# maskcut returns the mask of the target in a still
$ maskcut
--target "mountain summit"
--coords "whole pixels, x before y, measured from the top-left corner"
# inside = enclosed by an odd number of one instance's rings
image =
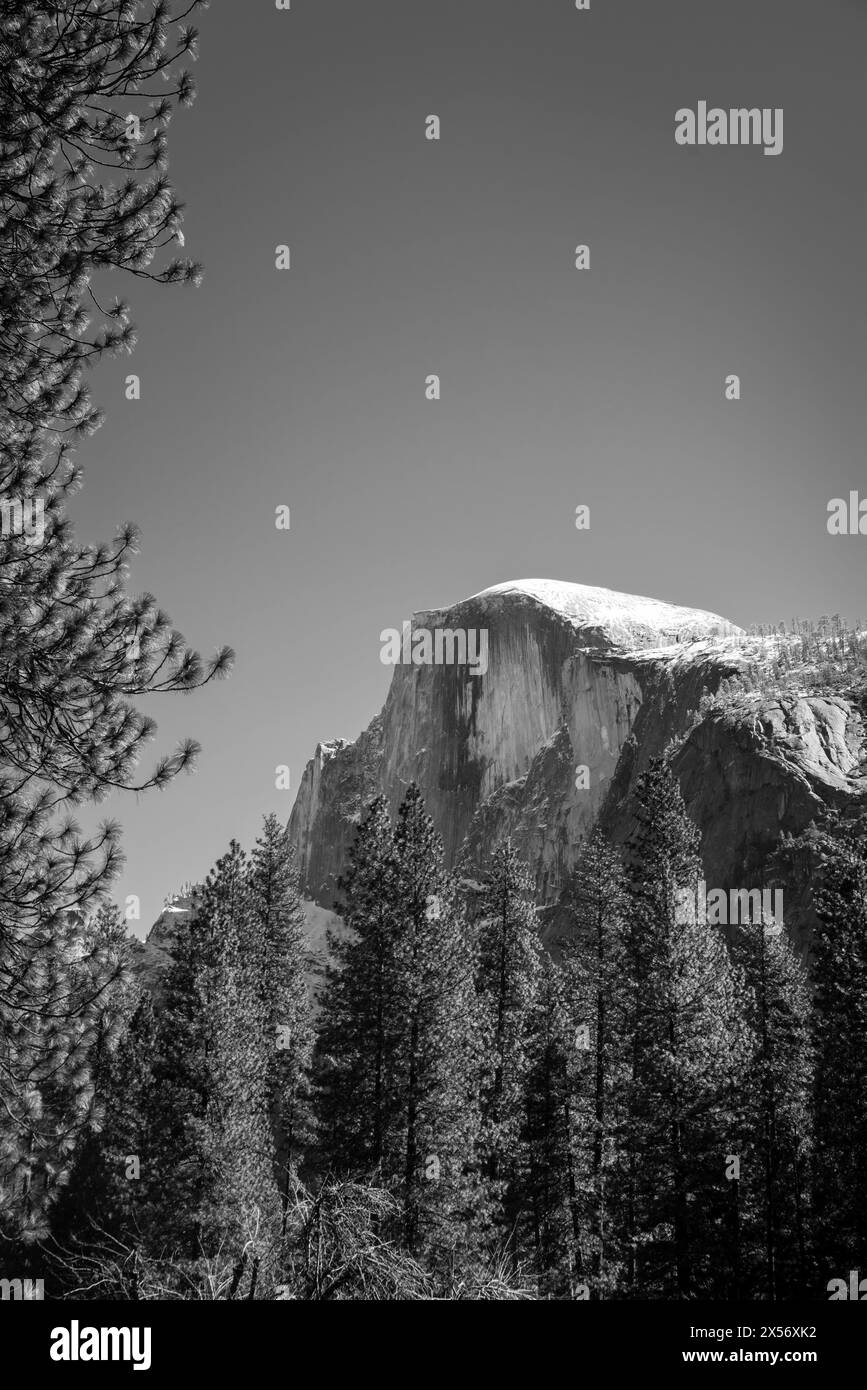
[[[506,582],[486,589],[468,602],[490,600],[492,605],[500,599],[507,603],[515,597],[526,596],[566,618],[577,628],[599,634],[603,642],[622,646],[645,645],[650,641],[659,644],[741,634],[742,630],[721,616],[698,609],[683,607],[647,597],[626,594],[604,588],[546,579],[526,579]]]

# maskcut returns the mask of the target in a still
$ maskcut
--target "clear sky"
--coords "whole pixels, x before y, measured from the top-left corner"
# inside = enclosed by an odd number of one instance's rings
[[[188,733],[204,744],[199,770],[160,793],[114,799],[100,809],[121,819],[128,862],[116,895],[139,894],[145,929],[180,882],[202,876],[233,835],[249,845],[265,811],[287,818],[305,764],[320,739],[356,736],[383,704],[390,671],[380,663],[380,630],[508,579],[535,575],[610,587],[716,611],[741,624],[836,612],[866,617],[867,537],[829,537],[827,500],[867,486],[865,464],[865,73],[867,5],[858,0],[595,0],[586,14],[564,0],[294,0],[286,13],[267,0],[216,0],[200,19],[199,99],[170,126],[171,174],[186,206],[186,251],[207,267],[201,290],[124,285],[140,335],[135,355],[98,368],[94,392],[108,423],[79,450],[87,484],[72,508],[80,536],[97,541],[129,518],[145,532],[131,587],[153,592],[191,643],[207,653],[227,642],[239,653],[234,677],[194,696],[153,698],[160,752]],[[774,159],[755,148],[679,148],[674,139],[676,109],[708,105],[784,108],[784,152]],[[142,400],[126,402],[122,379],[140,374]],[[741,375],[742,400],[724,400],[727,374]],[[573,268],[577,243],[590,244],[591,270]],[[442,400],[425,400],[427,374],[441,375]],[[292,790],[275,790],[276,765],[291,766]],[[276,244],[291,246],[291,270],[275,270]],[[591,530],[575,530],[576,505],[591,506]],[[424,139],[427,115],[441,117],[440,142]],[[274,509],[291,507],[291,531],[275,529]]]

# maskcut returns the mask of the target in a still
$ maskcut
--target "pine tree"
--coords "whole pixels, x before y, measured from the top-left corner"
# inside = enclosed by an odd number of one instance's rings
[[[203,894],[202,912],[211,913],[218,940],[217,968],[214,980],[215,1082],[209,1102],[208,1121],[212,1131],[211,1154],[216,1156],[219,1174],[215,1225],[221,1236],[233,1235],[242,1240],[257,1224],[273,1221],[277,1208],[275,1137],[272,1128],[270,1085],[278,1042],[273,1021],[275,1009],[270,992],[263,991],[259,926],[252,909],[248,860],[236,841],[220,861]]]
[[[378,1180],[385,1160],[386,1137],[394,1120],[397,1098],[393,1080],[397,1067],[398,1028],[395,971],[395,858],[391,823],[384,797],[373,800],[350,847],[348,869],[340,881],[341,911],[348,935],[329,934],[329,962],[317,1042],[321,1152],[325,1165],[338,1175]]]
[[[272,814],[267,817],[252,854],[249,875],[252,940],[250,948],[258,974],[258,987],[264,1008],[263,1060],[266,1068],[266,1090],[275,1144],[277,1178],[285,1208],[294,1172],[313,1139],[310,1082],[313,1035],[308,991],[304,973],[305,957],[304,915],[298,891],[293,849],[287,832]]]
[[[541,970],[530,1035],[525,1107],[526,1115],[524,1134],[527,1156],[522,1195],[531,1231],[533,1256],[541,1297],[574,1298],[585,1273],[575,1222],[574,1196],[573,1131],[570,1110],[571,1099],[570,1062],[575,1047],[574,1022],[564,970],[547,952],[541,960]]]
[[[275,1221],[278,1207],[274,1145],[269,1108],[269,1061],[276,1047],[269,1006],[262,996],[258,953],[255,944],[246,858],[235,841],[207,879],[186,932],[181,935],[174,963],[166,981],[165,1006],[159,1020],[155,1076],[163,1101],[155,1138],[155,1162],[164,1185],[161,1224],[165,1237],[192,1256],[212,1251],[224,1241],[241,1242],[254,1229]]]
[[[476,923],[478,960],[477,983],[485,1035],[485,1073],[481,1099],[482,1151],[485,1174],[499,1208],[499,1222],[513,1251],[517,1237],[518,1193],[525,1158],[523,1144],[528,1065],[528,1042],[539,981],[541,949],[538,923],[529,873],[511,843],[507,841],[495,850],[485,880]]]
[[[635,792],[638,828],[630,848],[630,926],[627,962],[633,992],[634,1034],[630,1084],[627,1231],[633,1247],[629,1282],[634,1293],[638,1288],[684,1299],[713,1289],[715,1274],[713,1255],[718,1242],[732,1132],[731,1093],[748,1057],[748,1039],[742,1015],[743,980],[732,964],[720,931],[708,924],[705,911],[686,911],[685,894],[694,896],[701,872],[697,831],[687,817],[679,787],[667,763],[657,758],[640,778]]]
[[[33,481],[35,459],[47,430],[56,437],[94,429],[101,420],[90,399],[85,369],[105,354],[131,348],[135,339],[126,304],[117,300],[104,310],[92,288],[93,277],[111,269],[164,282],[197,280],[201,267],[175,258],[158,271],[151,268],[158,253],[182,241],[182,212],[166,173],[167,127],[175,104],[191,105],[196,90],[189,73],[176,64],[196,54],[197,31],[184,22],[204,0],[184,0],[179,8],[163,0],[147,9],[137,0],[103,0],[83,6],[75,0],[59,0],[41,8],[23,0],[2,0],[0,7],[0,257],[3,331],[0,341],[0,409],[4,444],[18,454],[17,483]],[[176,81],[154,90],[158,77]]]
[[[807,1178],[811,1147],[811,1093],[812,1069],[809,990],[804,970],[780,924],[762,922],[736,928],[734,954],[746,982],[746,1018],[751,1040],[751,1060],[738,1087],[743,1107],[742,1124],[746,1137],[748,1174],[742,1185],[747,1213],[753,1217],[759,1279],[754,1294],[769,1300],[806,1293]]]
[[[445,870],[442,843],[426,813],[419,789],[411,784],[400,807],[394,833],[395,861],[395,961],[397,1018],[402,1042],[397,1052],[398,1122],[389,1138],[401,1181],[403,1240],[409,1252],[460,1250],[463,1255],[472,1244],[476,1221],[482,1217],[481,1193],[475,1176],[478,1136],[479,1027],[474,979],[475,961],[470,930],[450,877]]]
[[[237,1253],[250,1235],[273,1241],[279,1187],[284,1213],[302,1143],[309,1140],[308,1072],[311,1031],[303,965],[303,922],[287,834],[270,815],[249,862],[235,842],[194,897],[194,914],[178,941],[175,960],[166,983],[166,1008],[156,1023],[149,997],[136,990],[136,1005],[124,1037],[103,1081],[105,1118],[80,1152],[69,1194],[55,1220],[56,1238],[98,1236],[126,1243],[150,1259],[176,1253],[193,1260],[225,1250]]]
[[[154,1083],[153,1066],[155,1053],[156,1017],[149,993],[136,983],[129,988],[124,1002],[124,1029],[116,1049],[108,1055],[94,1080],[101,1113],[77,1150],[70,1178],[53,1210],[51,1225],[54,1246],[62,1252],[106,1238],[139,1245],[153,1226],[151,1214],[154,1201],[160,1202],[161,1176],[154,1170],[151,1131],[161,1100]]]
[[[86,922],[119,867],[118,830],[112,823],[84,840],[71,817],[75,807],[116,789],[161,786],[194,761],[197,745],[187,741],[143,777],[135,769],[154,725],[132,703],[148,691],[190,690],[227,671],[232,654],[226,649],[208,666],[183,641],[150,594],[134,599],[124,592],[126,565],[138,542],[134,527],[125,526],[109,545],[84,546],[75,541],[66,506],[82,480],[72,454],[73,441],[101,423],[89,395],[88,370],[103,354],[132,349],[128,306],[118,301],[103,310],[93,278],[111,269],[166,282],[198,279],[199,267],[175,260],[157,270],[154,259],[180,237],[181,210],[166,175],[166,126],[175,101],[190,102],[193,84],[184,72],[157,97],[149,83],[195,49],[196,34],[162,2],[146,13],[126,0],[34,6],[23,0],[0,0],[0,633],[0,1006],[4,1035],[0,1085],[0,1186],[5,1221],[31,1237],[44,1227],[46,1201],[89,1120],[85,1055],[118,974],[100,941],[87,945]],[[50,1104],[44,1086],[49,1075],[56,1082]]]
[[[339,1175],[368,1179],[372,1173],[398,1197],[401,1215],[398,1237],[410,1252],[438,1258],[464,1258],[483,1205],[475,1173],[478,1132],[479,1035],[471,934],[443,861],[443,848],[414,785],[402,803],[393,833],[383,800],[375,801],[361,824],[342,886],[349,939],[333,943],[338,962],[329,973],[320,1041],[321,1103],[324,1158]]]
[[[162,1103],[153,1137],[153,1161],[162,1181],[162,1203],[158,1203],[154,1229],[163,1232],[167,1246],[187,1254],[198,1253],[217,1176],[209,1126],[211,1096],[217,1083],[215,1005],[219,959],[218,937],[213,913],[207,911],[202,895],[196,895],[193,914],[177,941],[173,962],[166,977],[155,1045],[154,1077]]]
[[[46,1237],[49,1206],[67,1177],[77,1141],[99,1118],[96,1079],[120,1033],[126,955],[123,928],[114,912],[103,908],[84,922],[67,913],[30,931],[6,935],[0,978],[0,1233],[7,1240],[30,1242]]]
[[[633,1011],[627,976],[626,945],[627,895],[622,860],[597,828],[583,847],[575,876],[572,897],[572,930],[567,950],[566,977],[574,1035],[574,1062],[570,1069],[570,1083],[573,1227],[577,1247],[590,1253],[584,1264],[593,1297],[604,1297],[615,1287],[618,1268],[617,1232],[624,1213],[618,1210],[618,1185],[623,1176],[624,1135],[627,1113],[627,1082],[631,1052]]]
[[[867,818],[844,819],[837,811],[830,811],[821,825],[813,826],[796,839],[785,839],[781,851],[783,859],[809,873],[817,922],[812,942],[811,971],[814,986],[812,1028],[815,1057],[814,1121],[815,1127],[815,1247],[820,1289],[832,1278],[845,1277],[851,1268],[867,1269],[867,992]]]

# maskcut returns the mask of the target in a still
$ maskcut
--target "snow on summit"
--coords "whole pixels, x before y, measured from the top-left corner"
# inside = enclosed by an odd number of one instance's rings
[[[655,642],[661,644],[738,635],[743,631],[722,616],[702,610],[675,605],[652,598],[627,594],[599,587],[546,579],[524,579],[495,585],[472,597],[476,600],[514,595],[528,596],[569,619],[576,627],[599,630],[609,640],[618,644]]]

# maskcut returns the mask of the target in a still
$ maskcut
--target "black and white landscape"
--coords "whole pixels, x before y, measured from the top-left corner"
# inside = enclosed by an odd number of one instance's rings
[[[215,4],[186,0],[0,0],[0,1299],[64,1303],[519,1301],[756,1305],[867,1298],[867,502],[863,468],[864,280],[858,96],[867,13],[845,0],[707,4],[694,0],[478,0]],[[78,1321],[55,1329],[51,1360],[151,1359],[135,1339],[116,1357]]]

